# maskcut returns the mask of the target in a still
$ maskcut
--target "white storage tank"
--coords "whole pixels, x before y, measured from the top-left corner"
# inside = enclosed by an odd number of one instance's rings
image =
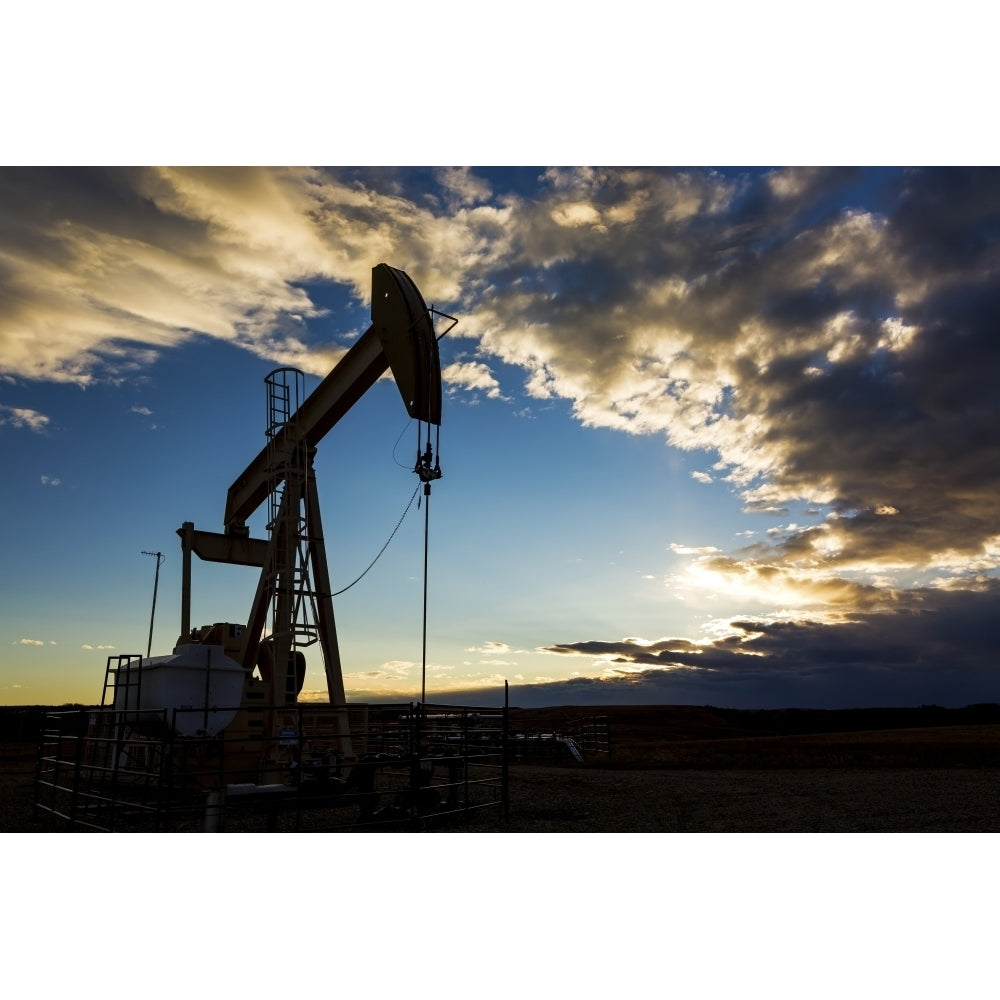
[[[166,721],[179,736],[214,736],[231,723],[240,705],[246,672],[240,664],[226,655],[222,645],[187,644],[175,646],[173,654],[143,659],[139,664],[120,668],[115,679],[114,709],[118,711],[166,711]]]

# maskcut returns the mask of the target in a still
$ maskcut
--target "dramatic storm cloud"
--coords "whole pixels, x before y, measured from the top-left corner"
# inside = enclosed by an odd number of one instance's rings
[[[425,264],[416,270],[424,295],[455,299],[460,279],[477,252],[482,217],[487,232],[495,230],[496,209],[458,210],[458,221],[352,179],[342,181],[313,170],[221,169],[45,170],[0,170],[0,206],[6,222],[0,240],[0,356],[5,374],[88,384],[93,378],[126,375],[151,360],[155,351],[178,345],[197,333],[229,340],[271,359],[324,374],[342,350],[302,344],[306,321],[320,313],[298,282],[324,280],[346,284],[365,302],[369,294],[371,267],[383,259],[409,266],[415,258]]]
[[[914,590],[898,596],[890,606],[875,612],[855,613],[842,622],[737,620],[730,623],[733,632],[716,640],[699,643],[678,639],[573,642],[550,647],[547,652],[593,658],[606,664],[604,676],[562,683],[568,701],[581,698],[597,705],[637,699],[655,702],[699,702],[739,708],[763,708],[779,704],[834,708],[900,704],[939,704],[954,707],[991,699],[996,689],[995,622],[1000,614],[1000,582],[992,581],[972,591]],[[518,690],[519,700],[530,705],[534,694],[530,687]]]
[[[841,172],[778,172],[750,182],[728,182],[709,173],[653,176],[631,172],[554,172],[546,199],[514,211],[509,263],[476,310],[484,348],[528,369],[532,394],[570,398],[581,421],[637,433],[662,432],[673,445],[715,451],[716,470],[740,489],[749,505],[775,508],[798,500],[825,508],[826,518],[783,539],[771,557],[812,574],[873,562],[922,568],[955,558],[995,560],[1000,527],[991,498],[1000,486],[993,434],[998,415],[996,310],[998,254],[994,234],[1000,219],[1000,174],[947,172],[947,189],[958,189],[955,217],[946,214],[935,173],[904,175],[889,215],[829,206]]]

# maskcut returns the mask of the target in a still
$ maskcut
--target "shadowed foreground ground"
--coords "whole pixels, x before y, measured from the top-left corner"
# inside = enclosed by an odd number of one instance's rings
[[[511,817],[509,823],[482,827],[512,832],[992,832],[1000,830],[1000,768],[963,769],[875,769],[687,770],[615,771],[532,766],[513,769],[511,780]]]
[[[589,757],[583,765],[559,758],[515,762],[510,769],[511,818],[506,823],[492,815],[464,829],[475,832],[998,832],[1000,826],[1000,724],[995,721],[997,706],[979,706],[979,711],[895,710],[848,713],[734,713],[707,708],[608,709],[613,754]],[[24,743],[6,745],[0,765],[0,831],[40,832],[60,828],[49,821],[32,819],[34,747]],[[515,713],[514,722],[558,730],[582,709]]]
[[[464,828],[472,832],[819,832],[1000,832],[1000,768],[812,769],[748,770],[652,770],[632,771],[519,764],[511,769],[511,815],[508,824],[494,819]],[[30,773],[7,773],[0,775],[0,831],[43,832],[60,828],[50,821],[31,819],[32,790]]]
[[[603,759],[591,757],[583,767],[564,764],[515,765],[511,772],[511,813],[509,822],[494,828],[514,832],[991,832],[1000,831],[1000,729],[997,705],[950,711],[929,706],[918,709],[877,709],[835,712],[781,711],[741,712],[699,707],[644,707],[607,709],[613,752]],[[583,710],[552,709],[523,714],[526,722],[559,730]]]

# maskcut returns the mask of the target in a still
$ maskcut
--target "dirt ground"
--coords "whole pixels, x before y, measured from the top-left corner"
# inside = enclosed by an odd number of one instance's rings
[[[949,768],[668,770],[629,771],[597,769],[575,770],[565,767],[524,766],[511,769],[509,822],[482,827],[509,832],[689,832],[995,832],[1000,830],[1000,768],[953,769]]]
[[[568,756],[518,760],[510,765],[510,814],[507,820],[492,810],[479,812],[475,821],[454,829],[472,832],[544,833],[713,832],[1000,832],[1000,705],[948,711],[929,706],[913,710],[865,710],[854,712],[740,712],[703,708],[652,707],[608,710],[611,754],[586,754],[582,765]],[[24,740],[0,744],[0,832],[48,832],[62,829],[51,817],[32,817],[35,746]],[[569,710],[541,710],[515,718],[514,725],[556,730],[572,722]]]
[[[492,813],[469,825],[453,828],[458,832],[560,833],[737,832],[1000,832],[1000,767],[948,768],[619,769],[562,765],[514,764],[510,772],[510,819],[506,822]],[[0,776],[0,832],[40,833],[62,829],[49,818],[32,818],[33,787],[31,771],[6,769]]]

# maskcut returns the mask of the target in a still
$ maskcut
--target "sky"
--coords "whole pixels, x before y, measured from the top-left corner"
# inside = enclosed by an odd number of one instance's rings
[[[152,653],[170,652],[180,627],[180,524],[221,531],[227,487],[265,443],[265,375],[279,365],[300,368],[311,390],[368,325],[371,268],[382,261],[407,271],[429,304],[458,320],[440,344],[445,393],[439,461],[429,512],[427,700],[494,704],[509,681],[512,704],[704,704],[740,708],[959,705],[1000,700],[994,625],[1000,611],[1000,458],[995,433],[1000,415],[1000,171],[989,168],[600,168],[523,166],[496,168],[0,168],[0,552],[0,704],[99,701],[107,654],[146,652],[156,560],[142,551],[162,551]],[[350,584],[384,545],[414,492],[415,431],[390,380],[381,380],[319,445],[316,468],[334,589]],[[334,605],[350,701],[420,697],[424,509],[413,505],[379,563]],[[257,580],[252,570],[195,562],[193,622],[245,621]],[[326,697],[319,653],[311,656],[303,697]]]

